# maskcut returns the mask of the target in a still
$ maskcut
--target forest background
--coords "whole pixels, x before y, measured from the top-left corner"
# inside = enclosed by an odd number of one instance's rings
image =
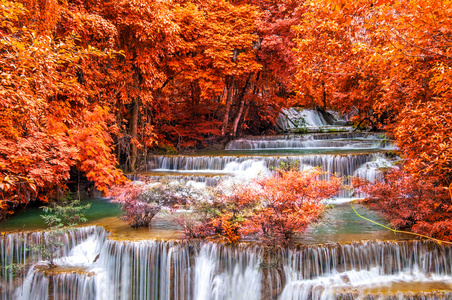
[[[452,51],[452,1],[424,0],[377,1],[301,0],[197,0],[116,1],[80,0],[0,0],[0,219],[12,213],[14,209],[31,201],[46,202],[64,192],[66,188],[83,177],[107,194],[109,187],[126,181],[122,170],[134,172],[150,153],[172,153],[209,147],[240,135],[271,133],[277,116],[283,107],[302,106],[324,110],[333,109],[351,116],[354,122],[385,131],[395,140],[403,161],[399,175],[390,172],[381,186],[361,187],[374,194],[373,199],[386,202],[397,225],[449,239],[452,209],[448,195],[452,181]]]

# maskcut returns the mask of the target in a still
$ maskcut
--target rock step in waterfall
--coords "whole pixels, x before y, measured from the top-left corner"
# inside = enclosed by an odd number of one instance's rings
[[[71,230],[66,236],[66,243],[61,251],[57,270],[48,273],[39,263],[40,258],[25,251],[30,243],[45,242],[45,233],[25,234],[10,234],[0,237],[1,257],[1,295],[2,299],[154,299],[200,300],[209,299],[281,299],[452,299],[452,248],[448,245],[417,241],[375,241],[282,248],[269,252],[255,245],[242,243],[233,247],[210,242],[165,241],[151,240],[136,242],[110,240],[104,228],[92,226]],[[7,269],[6,265],[25,263],[26,259],[31,266],[26,275],[14,277]],[[406,290],[414,290],[402,295],[395,286],[402,286]],[[439,291],[432,291],[435,286]]]

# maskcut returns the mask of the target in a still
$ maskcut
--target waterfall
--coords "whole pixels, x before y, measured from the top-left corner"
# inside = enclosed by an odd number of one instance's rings
[[[333,174],[344,177],[344,185],[351,185],[350,176],[356,175],[368,177],[367,175],[377,168],[372,165],[367,165],[367,169],[362,169],[362,171],[357,173],[357,170],[367,163],[375,161],[382,156],[377,153],[369,153],[370,154],[302,155],[278,156],[191,156],[176,155],[178,156],[154,156],[150,158],[149,165],[152,169],[147,171],[170,172],[216,172],[219,174],[228,174],[245,178],[254,178],[258,176],[270,176],[271,172],[271,168],[279,167],[283,163],[290,164],[299,163],[301,171],[311,167],[319,167],[329,174],[324,177],[327,179]],[[343,189],[338,196],[341,198],[349,198],[351,193],[350,191]]]
[[[110,239],[104,228],[91,226],[69,230],[63,237],[64,245],[59,251],[55,260],[57,268],[49,269],[40,254],[29,250],[33,244],[42,244],[49,240],[49,232],[17,233],[0,236],[0,299],[61,299],[126,300],[145,299],[198,300],[267,299],[271,300],[320,299],[452,299],[452,251],[450,246],[418,241],[374,241],[308,246],[298,245],[291,248],[264,248],[249,242],[236,245],[226,245],[210,241],[160,240],[124,241]],[[301,171],[317,166],[329,174],[322,176],[327,181],[332,174],[344,177],[344,185],[350,185],[352,175],[375,182],[381,179],[381,168],[392,167],[392,161],[382,152],[394,147],[381,133],[352,132],[344,128],[344,132],[337,132],[248,137],[231,141],[220,155],[158,155],[149,157],[142,174],[163,182],[176,181],[197,187],[214,186],[220,183],[223,191],[259,176],[270,176],[273,169],[283,164],[298,165]],[[300,128],[312,130],[316,127],[326,131],[341,129],[333,126],[334,120],[315,111],[288,110],[283,113],[291,118],[278,121],[285,131]],[[335,232],[353,235],[348,230],[340,231],[340,225],[348,222],[346,228],[355,226],[355,220],[345,216],[349,212],[345,211]],[[344,189],[336,199],[328,200],[334,204],[350,201],[351,191]],[[325,232],[320,225],[316,239]],[[368,232],[376,232],[372,227]],[[353,236],[345,240],[355,240]]]
[[[3,269],[4,261],[17,262],[23,257],[31,260],[28,272],[20,278],[11,279],[3,272],[1,278],[1,299],[175,299],[179,300],[228,299],[380,299],[382,293],[371,289],[390,289],[392,284],[425,283],[452,286],[452,250],[451,246],[419,241],[371,241],[346,244],[332,244],[268,250],[247,243],[231,246],[209,242],[162,241],[150,240],[135,242],[110,240],[103,228],[87,227],[73,230],[67,237],[67,246],[61,253],[60,265],[55,271],[45,270],[37,260],[27,253],[23,254],[23,243],[29,241],[25,234],[11,234],[0,237]],[[387,299],[451,299],[451,289],[437,292],[413,292],[389,295]],[[98,253],[98,259],[92,259],[92,253]]]
[[[175,181],[186,184],[192,182],[202,183],[206,186],[214,186],[221,180],[222,176],[200,176],[192,175],[194,176],[186,175],[167,175],[163,176],[153,175],[146,175],[145,177],[151,180],[156,181],[160,181],[163,179],[167,181]],[[133,181],[140,180],[143,175],[139,174],[135,174],[131,175],[126,176],[128,179]]]
[[[209,172],[228,173],[232,174],[237,171],[250,171],[250,168],[258,165],[252,165],[252,162],[260,162],[267,168],[278,167],[283,163],[298,163],[322,168],[325,172],[336,173],[342,176],[347,176],[351,175],[362,165],[373,160],[378,156],[375,154],[349,154],[341,155],[301,155],[279,156],[217,156],[213,157],[207,156],[185,156],[181,155],[175,156],[154,156],[150,158],[148,171],[200,171]]]
[[[52,280],[53,290],[53,299],[81,299],[88,300],[97,298],[96,281],[96,277],[90,274],[66,273],[61,273],[53,276]]]
[[[261,279],[257,266],[259,261],[258,248],[251,249],[239,248],[233,249],[212,243],[200,244],[196,243],[151,241],[131,242],[108,241],[99,261],[99,265],[103,270],[100,274],[98,286],[103,299],[237,299],[241,295],[248,295],[248,299],[260,299]]]
[[[359,177],[373,182],[380,179],[382,174],[380,168],[389,167],[393,164],[378,151],[394,149],[392,143],[381,133],[355,132],[335,132],[333,133],[315,133],[299,135],[256,136],[237,139],[230,142],[226,147],[228,155],[205,155],[201,156],[183,155],[158,155],[149,157],[144,167],[145,175],[158,180],[163,177],[167,180],[176,180],[180,183],[213,186],[232,177],[234,182],[245,182],[250,179],[258,177],[267,177],[271,175],[273,169],[285,164],[291,164],[298,163],[301,171],[314,167],[319,167],[328,174],[322,178],[328,180],[333,174],[344,178],[344,187],[336,198],[328,201],[334,204],[350,201],[353,192],[348,188],[351,184],[352,176]],[[309,111],[311,123],[323,124],[320,112]],[[322,149],[325,154],[308,154]],[[338,150],[340,154],[326,154]],[[244,153],[247,155],[237,155],[237,153]],[[311,152],[305,150],[311,148]],[[317,115],[317,120],[313,115]],[[286,149],[286,153],[281,149]]]
[[[30,268],[26,276],[18,274],[10,269],[14,266],[24,267],[31,264],[34,265],[43,259],[39,252],[30,251],[33,245],[45,243],[49,237],[49,232],[35,232],[33,233],[17,233],[5,235],[0,238],[0,260],[1,266],[0,271],[0,275],[2,282],[0,291],[1,295],[1,299],[14,299],[18,298],[27,299],[46,299],[46,297],[39,295],[48,295],[48,288],[41,288],[41,285],[48,284],[49,280],[44,274],[34,267]],[[101,228],[93,226],[80,228],[70,230],[62,236],[63,245],[58,251],[57,256],[61,257],[65,257],[65,261],[70,264],[71,251],[84,242],[89,240],[90,247],[92,250],[92,241],[98,242],[106,240],[107,233]],[[22,287],[17,289],[14,295],[15,288],[18,281],[23,281]],[[98,250],[103,246],[99,245]]]
[[[428,282],[445,281],[450,283],[452,279],[452,253],[451,248],[435,244],[414,241],[408,242],[373,242],[368,242],[343,245],[320,246],[310,247],[297,251],[288,251],[285,255],[284,271],[288,280],[280,299],[337,299],[337,295],[341,295],[340,299],[353,299],[363,297],[357,290],[364,287],[377,287],[399,282]],[[364,299],[380,299],[379,296],[369,296]],[[405,299],[403,294],[393,298],[395,299]],[[423,295],[430,299],[438,299],[434,296]],[[421,296],[413,299],[425,299]],[[448,297],[452,296],[450,291]]]
[[[332,127],[335,130],[350,130],[350,127],[338,127],[348,122],[345,120],[340,120],[335,116],[329,113],[324,114],[317,110],[305,109],[293,108],[289,108],[282,111],[276,121],[277,128],[281,131],[285,132],[290,131],[296,131],[300,129],[303,131],[311,131],[312,129],[322,131],[322,128]]]
[[[53,275],[51,279],[43,272],[32,267],[25,278],[23,284],[15,290],[13,299],[21,300],[36,299],[48,299],[51,295],[51,299],[58,300],[72,299],[95,300],[97,296],[95,281],[95,277],[88,274],[80,274],[75,272],[71,273],[57,273]]]
[[[261,136],[241,138],[234,140],[228,143],[225,150],[254,150],[289,149],[332,149],[336,150],[357,149],[364,149],[368,150],[377,149],[384,149],[388,150],[393,148],[392,144],[382,134],[355,132],[357,133],[340,133],[292,135],[282,135],[259,137]]]
[[[49,299],[49,278],[42,273],[38,271],[34,268],[31,268],[23,281],[23,285],[15,290],[14,294],[14,298],[10,299],[26,300],[33,299]],[[5,294],[3,299],[9,299],[8,294]]]
[[[248,248],[240,247],[230,249],[213,243],[202,244],[200,251],[195,260],[194,277],[194,299],[201,300],[220,299],[244,299],[257,300],[261,299],[261,281],[262,275],[258,268],[261,254],[257,247]]]
[[[284,109],[281,113],[276,122],[279,127],[283,130],[286,130],[290,128],[313,127],[317,127],[321,126],[332,125],[327,123],[323,116],[319,111],[315,110],[302,109],[292,108]]]
[[[354,176],[365,179],[371,182],[379,181],[382,177],[381,169],[387,169],[393,167],[393,164],[386,158],[381,154],[377,154],[373,160],[365,163],[358,168],[354,172]]]

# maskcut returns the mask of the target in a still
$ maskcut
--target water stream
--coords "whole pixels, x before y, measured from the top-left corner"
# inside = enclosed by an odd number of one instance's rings
[[[283,248],[270,252],[257,246],[244,243],[233,247],[211,242],[197,242],[146,240],[134,242],[108,239],[106,231],[101,227],[92,226],[74,230],[67,234],[67,245],[61,252],[62,258],[57,262],[61,267],[53,271],[39,265],[40,256],[29,256],[25,249],[29,243],[44,238],[41,233],[28,234],[11,234],[0,239],[2,265],[27,261],[33,263],[26,275],[20,278],[15,278],[2,269],[2,299],[231,299],[353,299],[364,296],[368,299],[379,299],[382,290],[391,298],[400,299],[401,294],[398,289],[414,291],[411,295],[417,299],[437,299],[440,295],[447,299],[452,297],[452,251],[450,247],[429,242],[411,241],[364,241]],[[422,286],[428,290],[416,291],[418,285]],[[431,291],[435,288],[442,287],[436,294]]]
[[[348,202],[355,197],[350,190],[344,189],[337,198],[328,200],[333,206],[326,211],[322,221],[309,227],[306,233],[297,235],[291,247],[268,250],[251,241],[229,246],[209,241],[186,241],[182,239],[182,231],[172,220],[175,216],[165,211],[156,216],[150,228],[133,229],[117,218],[120,214],[118,207],[103,199],[93,199],[91,209],[88,213],[89,226],[72,229],[63,236],[65,242],[58,255],[57,268],[49,269],[40,255],[29,250],[32,245],[46,242],[48,233],[27,231],[43,228],[38,209],[24,211],[1,225],[2,231],[9,231],[0,236],[0,299],[174,299],[178,300],[231,299],[294,299],[452,299],[452,250],[450,246],[415,240],[410,236],[396,235],[360,218],[352,211]],[[301,170],[317,166],[328,172],[344,176],[344,184],[350,183],[349,176],[358,176],[373,181],[378,181],[381,175],[379,168],[391,166],[392,162],[384,153],[395,148],[382,134],[354,132],[338,121],[336,127],[315,112],[285,111],[285,115],[291,115],[292,123],[282,118],[278,121],[285,131],[296,132],[293,119],[313,133],[301,135],[293,134],[242,138],[229,143],[225,150],[193,155],[153,156],[141,167],[143,176],[205,186],[212,186],[225,179],[244,181],[257,176],[270,176],[272,168],[281,164],[298,162]],[[381,216],[357,203],[356,208],[360,214],[381,223],[386,222]],[[139,179],[136,173],[130,179]],[[12,266],[25,266],[18,270]],[[332,132],[335,127],[341,132]]]

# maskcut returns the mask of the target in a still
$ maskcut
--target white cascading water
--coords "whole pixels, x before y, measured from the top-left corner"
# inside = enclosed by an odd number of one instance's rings
[[[239,180],[246,179],[251,179],[260,176],[270,176],[271,172],[271,168],[278,167],[283,163],[290,164],[298,163],[301,171],[311,167],[319,167],[329,174],[324,177],[327,179],[333,174],[345,177],[344,184],[347,185],[351,184],[350,176],[355,175],[355,172],[366,163],[374,161],[381,156],[377,153],[371,153],[369,154],[339,154],[317,155],[296,155],[274,156],[220,156],[216,157],[204,156],[155,156],[150,158],[149,163],[155,169],[149,169],[146,171],[170,172],[206,172],[222,174],[229,174],[238,177]],[[345,189],[340,192],[339,196],[342,200],[350,197],[351,192]]]
[[[328,180],[332,173],[343,178],[344,187],[337,196],[324,202],[330,204],[339,204],[349,202],[357,197],[361,198],[365,195],[355,195],[350,188],[353,176],[362,178],[373,182],[382,178],[380,169],[389,167],[393,164],[378,151],[395,150],[395,146],[382,133],[354,132],[346,132],[311,133],[301,135],[291,134],[271,136],[258,136],[242,138],[231,141],[226,147],[228,154],[246,153],[246,155],[212,155],[202,156],[180,155],[159,155],[149,157],[146,164],[142,168],[144,172],[151,172],[145,175],[157,180],[162,178],[162,173],[167,175],[163,176],[166,180],[175,180],[188,185],[200,187],[221,185],[233,187],[239,183],[244,183],[256,177],[266,177],[272,175],[272,169],[283,165],[298,163],[300,171],[315,167],[319,167],[328,174],[322,178]],[[285,119],[290,114],[290,119],[297,118],[305,120],[302,124],[312,126],[330,126],[328,130],[334,130],[338,126],[328,125],[320,112],[312,110],[289,109],[282,113]],[[300,154],[303,153],[315,153],[319,150],[323,152],[336,154]]]
[[[230,162],[224,167],[223,171],[230,173],[242,178],[246,178],[250,179],[260,177],[266,177],[271,176],[271,172],[267,166],[265,160],[257,160],[250,159],[240,162]]]
[[[31,245],[46,243],[49,232],[37,232],[29,234],[10,234],[0,239],[1,255],[1,268],[0,273],[3,280],[1,293],[2,299],[48,299],[51,294],[54,299],[70,299],[76,296],[62,297],[61,294],[80,295],[75,299],[85,299],[83,295],[93,294],[94,285],[93,280],[88,274],[84,272],[85,268],[91,267],[94,257],[88,254],[101,250],[102,244],[106,240],[107,234],[102,228],[96,227],[85,227],[80,229],[72,229],[63,235],[63,244],[57,255],[61,258],[55,259],[55,263],[67,267],[78,267],[80,271],[66,274],[64,269],[54,275],[52,281],[44,274],[45,267],[40,267],[45,265],[40,254],[30,251]],[[22,280],[22,284],[16,287],[17,281],[13,272],[8,271],[7,266],[20,265],[26,266],[32,264],[26,275]],[[53,293],[48,289],[51,281],[54,288]],[[54,295],[56,292],[58,296]]]
[[[180,183],[184,183],[193,182],[202,183],[206,186],[215,186],[222,178],[223,177],[219,175],[217,176],[213,176],[191,175],[193,176],[180,174],[178,175],[165,175],[164,177],[166,181],[176,181]],[[125,176],[130,180],[134,181],[138,181],[141,179],[141,175],[137,174],[138,175],[131,175]],[[146,178],[147,178],[154,181],[160,181],[162,178],[162,176],[155,175],[155,176],[151,175],[147,175]]]
[[[49,278],[42,273],[37,270],[32,266],[28,272],[26,277],[23,280],[23,284],[15,290],[12,299],[24,300],[35,299],[49,299]],[[7,297],[11,295],[5,295]],[[4,299],[9,299],[8,297]]]
[[[294,149],[319,149],[350,150],[357,149],[376,150],[374,149],[390,150],[395,148],[382,134],[361,132],[351,133],[340,133],[317,133],[298,135],[290,135],[262,136],[240,138],[232,141],[227,144],[226,149],[231,151],[238,150],[261,150]]]
[[[293,155],[271,156],[223,156],[217,157],[195,156],[185,156],[181,155],[175,156],[155,156],[151,158],[149,165],[155,167],[146,171],[180,171],[203,172],[213,172],[234,174],[235,172],[246,171],[251,171],[255,167],[261,170],[262,164],[267,168],[277,167],[283,163],[299,163],[322,168],[325,172],[336,173],[345,176],[353,175],[353,172],[363,164],[371,161],[375,159],[377,154],[345,154],[343,155],[335,154],[327,155]],[[259,164],[253,164],[253,162],[259,162]]]
[[[195,260],[194,275],[194,295],[193,299],[202,300],[211,300],[209,299],[221,300],[244,299],[257,300],[261,299],[261,285],[262,275],[259,269],[260,255],[260,251],[254,247],[249,249],[243,248],[227,249],[213,243],[202,244],[200,251]]]
[[[365,242],[346,245],[332,245],[328,247],[308,247],[300,251],[288,252],[286,259],[287,263],[284,269],[286,274],[287,282],[280,299],[320,299],[373,299],[380,299],[381,295],[372,296],[364,295],[361,288],[382,287],[388,287],[394,283],[410,283],[414,285],[418,282],[422,283],[431,282],[442,282],[448,285],[452,285],[451,262],[452,252],[450,247],[443,247],[436,245],[432,248],[428,247],[429,243],[415,242]],[[442,293],[425,298],[421,297],[412,299],[437,299]],[[397,295],[394,299],[405,299],[403,295]],[[389,297],[381,299],[393,299]]]
[[[292,128],[313,127],[319,127],[323,126],[332,125],[327,123],[322,114],[315,110],[302,109],[292,108],[284,109],[281,113],[276,122],[279,127],[283,130],[287,130]]]
[[[303,131],[324,131],[328,132],[330,127],[334,127],[335,130],[348,131],[352,130],[352,127],[334,125],[337,123],[343,124],[347,120],[341,120],[337,119],[337,116],[330,114],[329,116],[329,120],[326,120],[324,116],[321,112],[317,110],[296,108],[289,108],[287,109],[283,109],[276,121],[276,125],[279,130],[283,132],[302,130]]]
[[[377,154],[373,160],[369,162],[364,163],[364,164],[354,171],[354,176],[365,179],[371,182],[379,181],[382,177],[382,169],[386,169],[394,167],[392,162],[390,161],[381,154]]]
[[[301,247],[297,249],[281,248],[268,253],[256,246],[239,245],[232,247],[209,242],[144,241],[136,242],[108,240],[106,231],[97,227],[84,227],[73,231],[66,242],[73,247],[58,260],[59,266],[56,272],[46,272],[38,266],[43,263],[32,263],[27,274],[11,281],[5,275],[4,264],[2,264],[1,299],[138,299],[194,299],[198,300],[213,299],[223,300],[242,299],[270,299],[275,297],[280,300],[301,299],[380,299],[380,293],[365,294],[361,288],[384,287],[396,283],[434,283],[452,287],[452,248],[448,245],[440,245],[435,243],[414,241],[382,242],[374,241]],[[24,234],[10,234],[0,238],[4,257],[15,264],[17,258],[13,253],[21,253]],[[410,296],[406,299],[451,299],[452,293],[447,291]],[[386,299],[405,299],[397,294]],[[77,272],[66,268],[78,266]],[[95,252],[99,256],[92,261]]]

